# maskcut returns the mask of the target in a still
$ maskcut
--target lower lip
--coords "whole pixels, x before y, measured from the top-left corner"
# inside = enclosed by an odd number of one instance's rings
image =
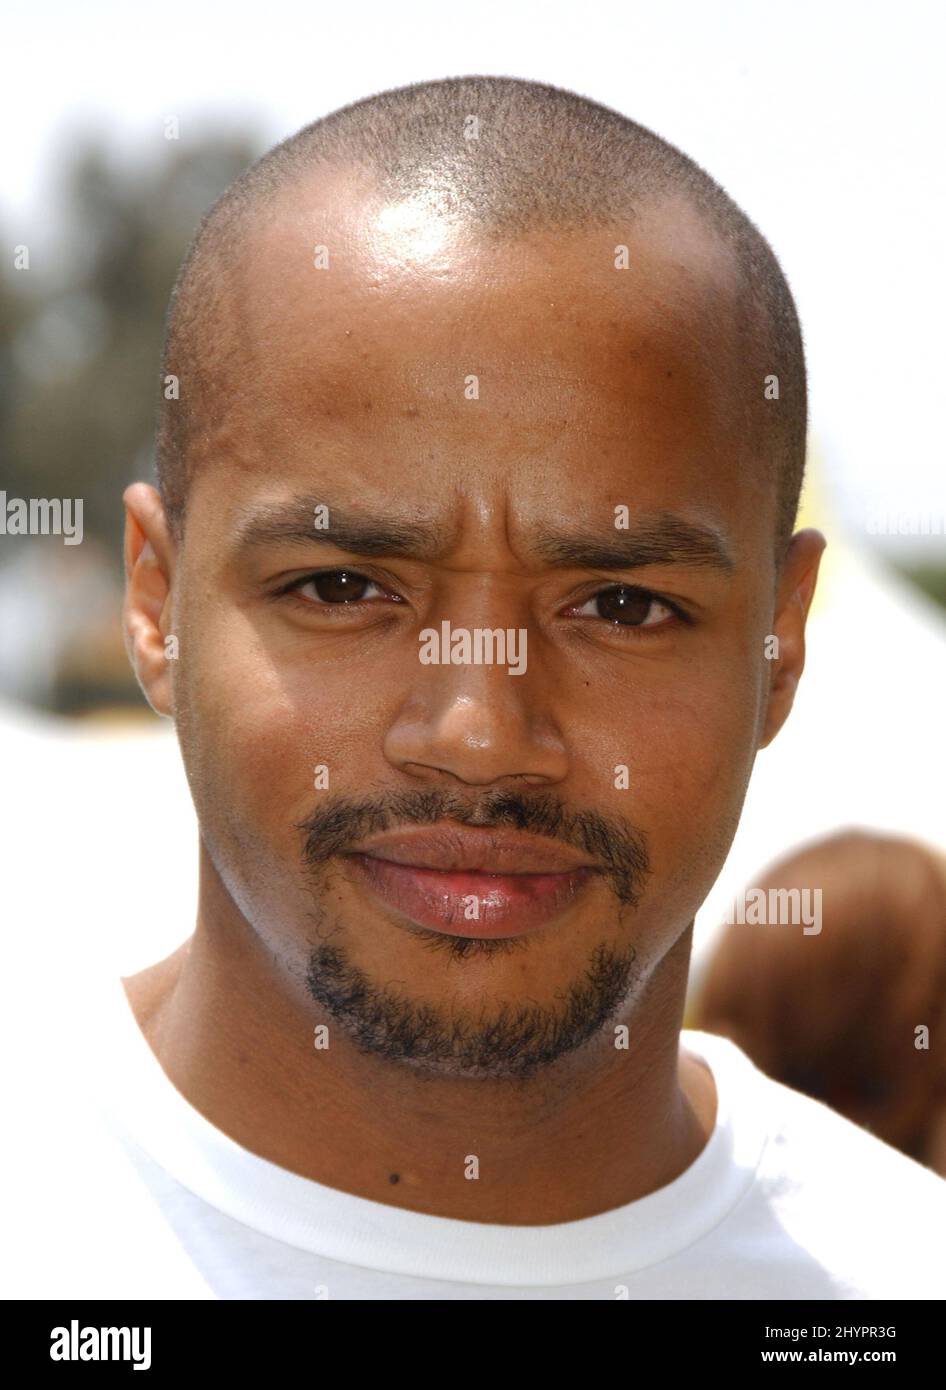
[[[433,870],[399,864],[355,852],[346,856],[358,876],[383,903],[416,924],[450,936],[473,938],[498,938],[519,936],[546,925],[566,908],[597,871],[587,866],[563,873],[500,875],[471,872]]]

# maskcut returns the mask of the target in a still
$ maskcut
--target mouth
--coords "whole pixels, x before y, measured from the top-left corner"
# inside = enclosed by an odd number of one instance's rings
[[[344,855],[356,878],[384,905],[416,925],[452,936],[494,939],[519,936],[546,926],[563,913],[599,871],[595,863],[550,842],[458,825],[380,837]]]

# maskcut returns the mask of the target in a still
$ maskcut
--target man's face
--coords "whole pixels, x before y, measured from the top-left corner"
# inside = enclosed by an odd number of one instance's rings
[[[222,282],[229,324],[214,351],[228,363],[223,405],[207,422],[189,500],[186,535],[175,558],[170,627],[181,648],[172,667],[174,713],[203,837],[216,873],[262,946],[304,998],[315,995],[366,1047],[457,1073],[505,1074],[570,1051],[600,1030],[616,1006],[641,988],[685,931],[726,859],[759,743],[774,734],[764,649],[775,603],[774,493],[745,430],[733,275],[726,257],[681,207],[609,230],[537,235],[496,244],[416,208],[348,207],[325,190],[315,221],[299,193],[249,239]],[[516,857],[489,861],[495,893],[476,863],[446,861],[459,825],[521,828],[561,858],[510,897]],[[423,629],[527,634],[525,666],[421,661]],[[458,871],[439,880],[350,852],[382,831],[434,831],[438,862]],[[402,532],[409,555],[353,543],[341,523]],[[644,536],[631,566],[588,562],[589,541],[604,552]],[[328,268],[313,266],[313,246],[328,246]],[[618,244],[628,246],[627,270],[614,263]],[[683,527],[697,528],[697,545],[682,544]]]

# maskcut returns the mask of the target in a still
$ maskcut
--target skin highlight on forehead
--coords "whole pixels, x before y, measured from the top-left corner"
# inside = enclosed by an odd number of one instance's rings
[[[634,357],[678,351],[678,339],[688,333],[687,349],[720,381],[739,360],[732,324],[738,299],[738,277],[730,255],[684,202],[670,202],[604,228],[549,231],[495,243],[474,227],[447,225],[435,255],[414,255],[407,229],[380,239],[373,235],[372,208],[353,204],[330,222],[322,211],[303,217],[304,199],[317,197],[303,187],[287,193],[285,213],[248,228],[229,259],[213,264],[220,278],[212,310],[224,320],[202,335],[197,348],[215,362],[222,346],[229,361],[250,360],[256,374],[286,374],[285,348],[295,342],[309,371],[317,366],[316,380],[297,383],[322,394],[322,407],[328,414],[380,322],[391,332],[437,329],[450,351],[463,350],[465,334],[473,341],[485,331],[516,372],[554,375],[555,347],[534,342],[529,319],[540,318],[555,332],[574,335],[573,349],[582,352],[582,328],[595,331],[587,352],[559,376],[592,390],[601,377],[600,338],[612,354]],[[404,379],[420,383],[402,343],[398,344]],[[323,246],[329,262],[322,270],[312,265],[314,249]],[[452,388],[453,362],[443,361],[443,385]],[[628,250],[628,267],[616,269],[615,260],[624,245]],[[327,347],[334,347],[336,360],[320,360]],[[371,370],[384,369],[384,360],[372,360]],[[372,405],[384,408],[384,391]],[[544,359],[551,370],[539,373]]]

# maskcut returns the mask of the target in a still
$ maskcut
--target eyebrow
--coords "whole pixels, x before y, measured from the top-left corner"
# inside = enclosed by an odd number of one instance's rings
[[[364,517],[324,502],[304,499],[286,505],[268,508],[246,517],[237,528],[235,543],[237,548],[250,550],[280,545],[308,547],[314,544],[328,545],[364,556],[413,558],[425,560],[435,560],[443,549],[442,531],[430,522]],[[328,528],[320,529],[315,526],[315,511],[324,506],[328,513]]]
[[[535,540],[536,549],[550,565],[557,567],[632,569],[655,565],[679,565],[695,568],[713,568],[732,576],[736,568],[733,554],[722,533],[713,526],[688,521],[668,513],[660,513],[642,519],[626,530],[616,529],[605,538],[597,532],[577,531],[545,532]]]
[[[369,517],[322,502],[300,499],[283,506],[273,506],[244,516],[236,530],[235,547],[244,551],[282,545],[310,548],[314,544],[328,545],[358,556],[402,558],[433,562],[448,548],[443,527],[431,521]],[[643,517],[626,530],[616,528],[606,532],[577,529],[547,529],[531,538],[532,549],[552,568],[633,569],[653,565],[679,565],[692,568],[711,568],[731,576],[737,567],[723,533],[709,524],[692,522],[669,513],[658,513]],[[324,530],[315,527],[315,508],[326,506],[330,525]]]

